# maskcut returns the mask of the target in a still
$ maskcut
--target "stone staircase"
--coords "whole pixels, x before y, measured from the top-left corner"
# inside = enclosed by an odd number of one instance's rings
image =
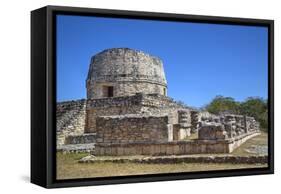
[[[75,101],[71,101],[60,103],[58,103],[57,108],[57,145],[63,145],[65,142],[65,137],[69,136],[70,135],[78,135],[83,134],[84,130],[85,123],[86,107],[86,101],[84,100],[79,100]]]
[[[86,100],[77,100],[75,101],[70,101],[62,102],[57,104],[57,143],[57,151],[65,153],[76,152],[74,153],[85,152],[89,152],[95,149],[95,142],[96,134],[92,133],[88,134],[84,134],[85,121],[86,113]]]

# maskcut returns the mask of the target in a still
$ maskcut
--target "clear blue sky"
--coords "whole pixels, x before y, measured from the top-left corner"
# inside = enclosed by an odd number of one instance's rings
[[[67,16],[59,15],[57,18],[57,100],[60,101],[78,99],[86,97],[86,91],[85,82],[91,57],[104,49],[116,47],[127,47],[143,51],[159,57],[163,60],[164,67],[168,84],[168,95],[174,99],[183,101],[188,105],[197,107],[201,107],[211,101],[216,95],[220,95],[232,97],[237,100],[242,101],[251,96],[256,96],[267,98],[267,86],[268,44],[267,40],[268,32],[266,27],[209,24],[157,21],[126,19],[104,18],[85,16]]]

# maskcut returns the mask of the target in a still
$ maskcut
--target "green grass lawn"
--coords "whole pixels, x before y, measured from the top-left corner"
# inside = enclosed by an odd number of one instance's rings
[[[100,163],[90,164],[78,163],[78,160],[87,155],[86,153],[82,154],[74,154],[76,153],[67,154],[57,153],[57,179],[89,178],[92,177],[118,176],[129,175],[148,174],[182,172],[202,171],[234,169],[249,168],[266,167],[266,164],[215,164],[197,163],[188,163],[166,164],[151,164],[129,163]],[[254,145],[267,145],[267,133],[262,133],[262,134],[253,138],[249,140],[234,151],[230,155],[244,156],[249,155],[255,155],[257,154],[247,152],[246,149]],[[146,157],[144,156],[128,156],[131,157]],[[122,157],[128,157],[127,155]],[[108,158],[110,156],[105,156]]]

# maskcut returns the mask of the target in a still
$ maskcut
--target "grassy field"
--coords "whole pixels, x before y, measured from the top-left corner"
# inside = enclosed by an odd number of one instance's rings
[[[245,150],[249,148],[252,146],[258,145],[259,146],[267,146],[268,144],[268,134],[264,132],[262,132],[261,135],[255,137],[249,140],[243,144],[231,153],[233,155],[243,155],[241,156],[248,155],[258,155],[254,153],[250,153]]]
[[[62,179],[85,178],[93,177],[116,176],[146,174],[166,173],[179,172],[205,171],[214,170],[221,170],[234,169],[249,168],[266,167],[266,165],[258,164],[216,164],[188,163],[166,164],[150,164],[128,163],[106,163],[84,164],[79,163],[77,161],[88,154],[67,154],[57,153],[57,179]],[[254,145],[267,145],[267,133],[262,133],[261,135],[253,138],[248,141],[234,151],[231,155],[243,156],[248,155],[255,155],[257,154],[245,152],[245,150],[250,147]],[[138,157],[137,155],[132,157]]]

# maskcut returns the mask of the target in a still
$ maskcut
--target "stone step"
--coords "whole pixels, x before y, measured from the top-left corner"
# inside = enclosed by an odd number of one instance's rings
[[[93,151],[95,147],[95,143],[90,143],[88,144],[71,144],[61,145],[57,145],[57,152],[71,153],[75,153],[88,152]]]
[[[137,163],[158,164],[165,164],[186,163],[222,163],[243,164],[266,164],[268,161],[268,157],[267,155],[255,156],[234,156],[230,155],[218,156],[196,156],[184,155],[178,156],[174,155],[170,156],[162,156],[140,157],[115,157],[111,158],[97,157],[93,155],[89,155],[79,160],[79,163],[102,163],[106,162],[121,163],[128,162]]]

